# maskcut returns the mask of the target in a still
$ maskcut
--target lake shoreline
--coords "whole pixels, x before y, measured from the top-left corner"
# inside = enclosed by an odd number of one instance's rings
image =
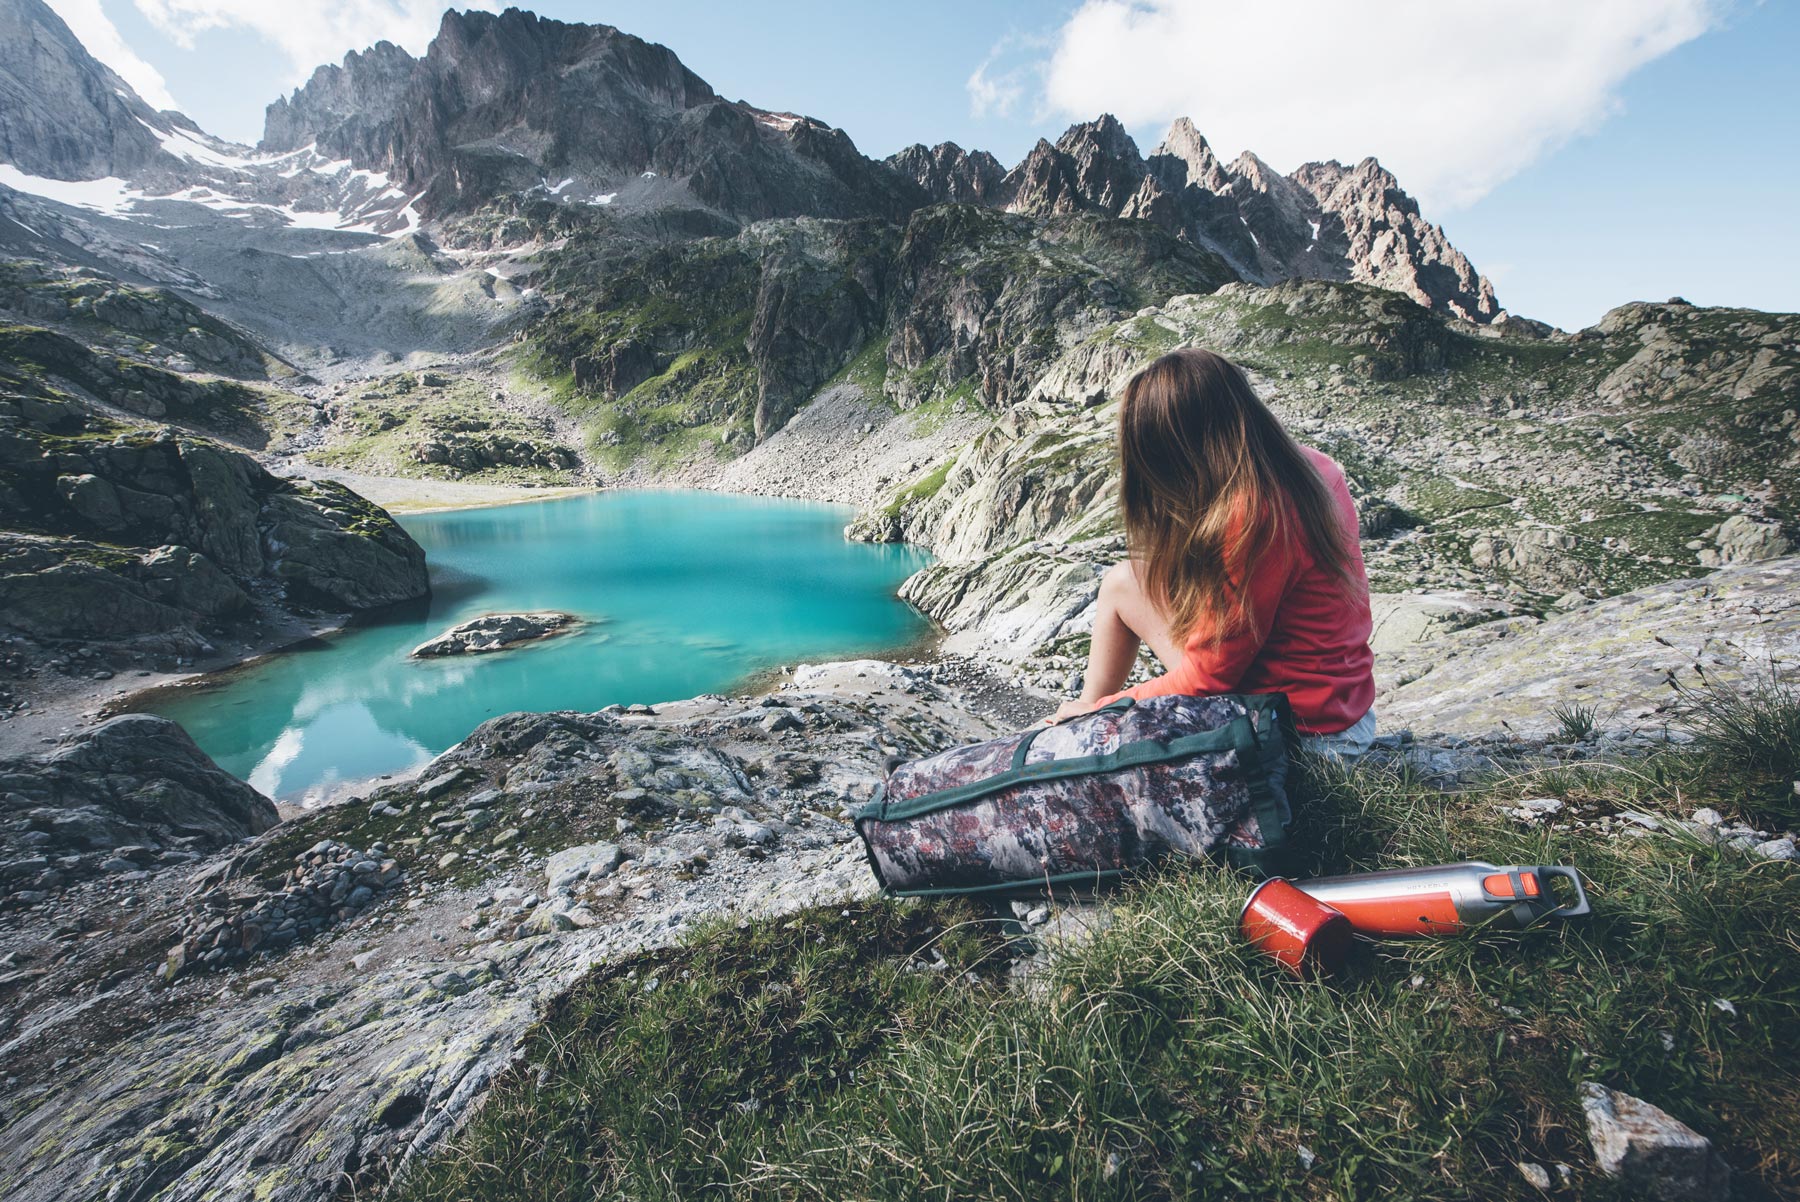
[[[140,669],[104,680],[41,675],[30,683],[40,686],[25,693],[32,707],[0,723],[0,757],[38,754],[102,722],[127,713],[154,712],[157,700],[222,684],[224,677],[357,627],[373,615],[333,614],[307,618],[272,610],[266,614],[267,630],[262,637],[222,644],[216,653],[187,667],[164,671]],[[420,480],[406,477],[380,477],[316,469],[295,475],[336,480],[356,489],[402,517],[482,510],[615,492],[693,492],[717,497],[845,506],[842,502],[736,493],[685,482],[663,487],[633,485],[549,489]],[[273,798],[285,819],[352,801],[378,787],[413,779],[430,763],[415,768],[338,782],[304,803]],[[947,658],[940,653],[947,633],[928,618],[929,632],[897,646],[859,653],[848,658],[879,658],[905,664],[930,664]],[[720,691],[761,697],[791,679],[793,663],[749,671]],[[671,704],[688,698],[673,696],[650,704]],[[437,503],[452,493],[454,503]]]
[[[283,478],[332,481],[346,486],[393,515],[400,516],[479,509],[569,498],[613,490],[607,484],[586,484],[559,486],[530,486],[364,474],[323,467],[300,460],[290,460],[270,468]]]
[[[40,675],[14,685],[15,691],[30,702],[30,708],[0,721],[0,757],[34,754],[113,716],[143,710],[143,698],[196,684],[211,676],[259,661],[313,639],[336,633],[353,624],[357,615],[335,614],[309,619],[267,608],[263,616],[270,629],[263,637],[231,643],[189,667],[166,671],[134,669],[129,680],[121,672],[106,680]],[[366,475],[323,468],[300,460],[268,465],[282,478],[332,481],[346,485],[392,514],[406,516],[483,509],[556,500],[609,491],[607,486],[532,487]]]
[[[30,703],[30,708],[0,722],[0,758],[34,754],[120,714],[141,711],[140,699],[167,690],[191,686],[212,675],[240,667],[347,627],[353,616],[345,614],[326,615],[312,620],[268,611],[270,630],[260,638],[227,643],[214,654],[183,668],[171,670],[133,669],[129,677],[119,672],[107,680],[39,675],[28,681],[34,688],[15,687]]]

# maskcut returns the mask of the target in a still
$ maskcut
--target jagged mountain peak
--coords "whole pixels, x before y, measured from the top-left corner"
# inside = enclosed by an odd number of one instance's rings
[[[1066,153],[1077,153],[1090,146],[1102,153],[1126,159],[1139,157],[1139,150],[1135,141],[1119,120],[1110,113],[1104,113],[1092,120],[1071,125],[1056,142],[1056,148]]]
[[[398,93],[418,61],[404,49],[385,39],[362,51],[348,51],[341,63],[320,65],[304,85],[269,105],[265,112],[265,131],[257,149],[269,154],[292,151],[317,141],[321,132],[356,120],[360,106],[373,92]],[[302,108],[310,101],[310,113]]]
[[[1175,119],[1162,141],[1152,152],[1151,163],[1159,168],[1165,184],[1176,190],[1189,184],[1214,192],[1226,191],[1228,184],[1223,165],[1207,140],[1186,116]]]
[[[1245,150],[1230,164],[1229,171],[1259,191],[1267,191],[1278,185],[1274,181],[1292,182],[1250,150]]]
[[[1049,214],[1088,210],[1148,220],[1222,256],[1247,280],[1266,284],[1296,277],[1363,281],[1400,291],[1425,304],[1478,322],[1500,314],[1490,286],[1434,225],[1422,220],[1417,204],[1373,157],[1349,167],[1337,162],[1313,163],[1285,175],[1247,149],[1226,165],[1190,119],[1178,118],[1146,161],[1118,119],[1104,116],[1071,126],[1054,145],[1042,139],[1006,178],[999,202],[1012,211]]]
[[[997,204],[1006,171],[992,154],[982,150],[966,151],[955,142],[942,142],[930,148],[918,143],[906,147],[885,160],[885,165],[919,186],[933,202]]]
[[[422,56],[383,41],[317,69],[305,84],[270,104],[258,152],[211,140],[182,117],[155,113],[89,54],[41,0],[0,0],[0,128],[0,153],[22,173],[66,179],[124,178],[128,185],[105,211],[121,216],[142,203],[178,201],[310,227],[393,233],[513,197],[627,210],[704,209],[735,222],[790,216],[902,219],[924,203],[962,201],[1038,216],[1086,212],[1144,220],[1212,252],[1253,283],[1303,278],[1367,280],[1477,321],[1498,315],[1491,289],[1378,161],[1313,163],[1284,175],[1248,150],[1226,165],[1191,120],[1178,118],[1148,157],[1112,113],[1070,125],[1054,142],[1043,138],[1008,172],[989,154],[948,143],[910,146],[880,164],[861,155],[845,132],[810,117],[723,98],[670,50],[607,25],[562,22],[512,7],[500,13],[448,11]]]
[[[510,8],[500,14],[449,11],[423,58],[352,56],[269,108],[264,146],[272,150],[316,144],[321,151],[394,178],[432,216],[468,210],[500,195],[539,192],[557,202],[627,207],[704,206],[740,220],[792,215],[897,217],[927,198],[898,174],[862,156],[844,132],[814,119],[723,99],[669,49],[605,25],[570,24]]]

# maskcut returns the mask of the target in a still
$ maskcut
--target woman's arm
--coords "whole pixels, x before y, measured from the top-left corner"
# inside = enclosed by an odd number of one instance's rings
[[[1300,564],[1291,547],[1270,547],[1250,573],[1250,624],[1216,642],[1208,642],[1199,631],[1190,638],[1178,663],[1171,666],[1168,672],[1136,686],[1092,700],[1090,710],[1127,695],[1138,699],[1175,694],[1204,695],[1232,692],[1265,646],[1282,601]]]

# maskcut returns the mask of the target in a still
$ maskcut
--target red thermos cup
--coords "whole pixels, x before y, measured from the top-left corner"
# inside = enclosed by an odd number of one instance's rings
[[[1247,941],[1274,957],[1299,977],[1333,973],[1342,966],[1354,935],[1349,919],[1334,908],[1307,895],[1284,878],[1270,878],[1257,887],[1246,901],[1240,916],[1240,928]]]

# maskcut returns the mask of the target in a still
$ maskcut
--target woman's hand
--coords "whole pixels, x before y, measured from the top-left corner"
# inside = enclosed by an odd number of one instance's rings
[[[1044,721],[1046,725],[1054,724],[1063,720],[1093,712],[1097,707],[1094,703],[1078,698],[1074,698],[1063,702],[1052,716]]]

